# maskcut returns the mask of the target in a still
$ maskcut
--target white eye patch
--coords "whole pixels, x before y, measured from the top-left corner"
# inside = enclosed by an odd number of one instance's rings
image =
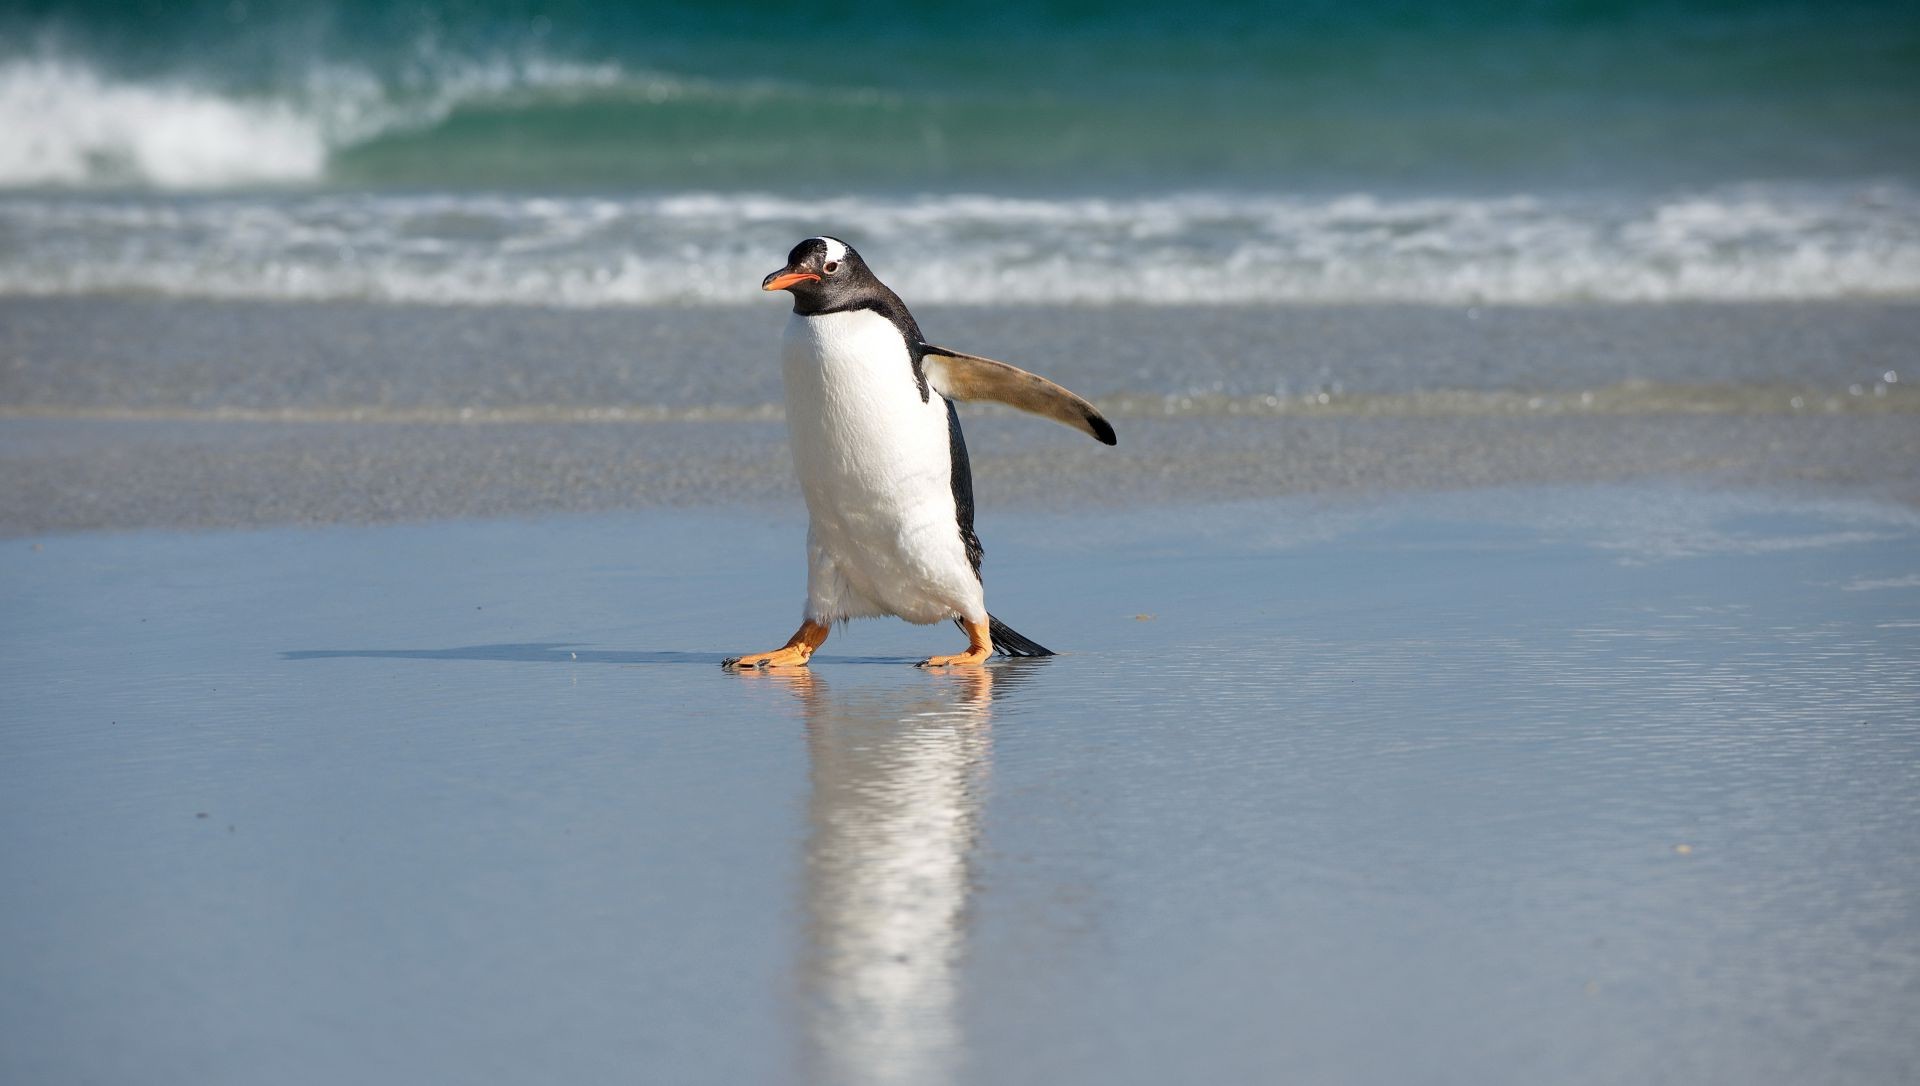
[[[838,263],[844,261],[849,250],[845,244],[837,239],[825,236],[816,239],[824,243],[826,247],[825,262],[832,263]]]

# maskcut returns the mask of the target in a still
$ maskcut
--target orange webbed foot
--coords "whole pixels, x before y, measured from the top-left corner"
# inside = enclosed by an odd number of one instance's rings
[[[722,660],[723,669],[738,670],[797,667],[804,667],[809,664],[811,651],[796,647],[785,647],[772,651]]]
[[[962,620],[961,624],[968,634],[970,643],[967,650],[958,654],[934,656],[916,665],[923,668],[936,668],[960,666],[973,667],[984,665],[993,652],[988,622],[984,621],[977,622]]]
[[[807,620],[785,646],[773,651],[724,659],[721,664],[724,669],[734,670],[808,667],[812,653],[827,639],[830,627],[825,624]]]

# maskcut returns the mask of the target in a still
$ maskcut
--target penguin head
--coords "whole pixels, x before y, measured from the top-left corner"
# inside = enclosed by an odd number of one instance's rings
[[[795,246],[789,254],[787,266],[766,276],[761,286],[764,291],[788,290],[794,296],[794,310],[801,313],[818,312],[839,306],[876,286],[878,282],[856,251],[838,239],[822,236],[806,239]]]

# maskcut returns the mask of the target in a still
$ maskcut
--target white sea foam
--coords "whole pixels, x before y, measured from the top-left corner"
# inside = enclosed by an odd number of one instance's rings
[[[630,74],[615,66],[515,57],[435,59],[424,67],[432,76],[413,85],[390,85],[355,67],[315,64],[296,85],[266,97],[218,91],[183,80],[135,82],[107,76],[86,63],[53,55],[0,59],[0,189],[61,186],[148,185],[172,190],[323,181],[331,158],[341,150],[393,132],[431,127],[464,104],[534,94],[549,98],[614,89],[654,103],[700,91],[702,85],[665,76]]]
[[[35,295],[128,292],[219,298],[369,299],[429,303],[518,303],[572,306],[753,303],[761,280],[799,239],[828,232],[860,248],[880,275],[915,303],[1254,304],[1276,302],[1412,301],[1428,303],[1803,299],[1920,296],[1920,192],[1890,185],[1738,186],[1664,196],[1416,198],[1196,194],[1120,199],[951,195],[811,201],[769,195],[696,193],[632,198],[486,195],[256,194],[213,197],[137,194],[0,197],[0,292]]]
[[[320,121],[279,101],[242,102],[178,85],[146,85],[108,81],[84,66],[44,58],[0,62],[0,186],[36,186],[138,181],[174,187],[229,183],[301,181],[319,177],[329,152]]]

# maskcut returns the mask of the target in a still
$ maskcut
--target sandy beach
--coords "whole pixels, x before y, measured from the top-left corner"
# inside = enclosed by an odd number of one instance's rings
[[[955,632],[868,621],[837,633],[805,676],[727,675],[718,659],[783,639],[801,599],[803,514],[786,465],[771,344],[781,316],[752,309],[609,311],[6,299],[0,410],[0,824],[5,824],[0,1076],[10,1081],[287,1082],[574,1079],[867,1082],[1409,1081],[1443,1064],[1456,1082],[1902,1082],[1915,1065],[1920,729],[1920,414],[1900,371],[1920,324],[1913,305],[1145,310],[933,310],[928,333],[1029,362],[1109,405],[1122,439],[1115,450],[1004,412],[968,413],[994,611],[1066,654],[963,676],[910,668]]]
[[[1121,427],[1121,445],[1109,451],[1003,411],[967,409],[968,433],[984,505],[1011,509],[1177,502],[1688,476],[1710,484],[1834,487],[1920,501],[1920,385],[1899,378],[1920,335],[1920,306],[1890,303],[1471,308],[1346,306],[1203,309],[934,307],[920,316],[929,337],[1026,364],[1097,400]],[[798,500],[784,452],[776,346],[783,315],[778,306],[626,311],[0,298],[0,535],[78,530],[358,522]]]
[[[908,667],[955,632],[869,621],[834,636],[807,676],[728,675],[715,661],[784,635],[799,602],[801,518],[786,505],[212,532],[141,530],[18,538],[0,549],[5,895],[0,1070],[9,1081],[332,1082],[374,1069],[386,1080],[646,1077],[669,1081],[1161,1082],[1176,1078],[1407,1081],[1442,1063],[1464,1081],[1900,1082],[1914,1065],[1916,807],[1920,517],[1908,505],[1858,498],[1782,497],[1679,481],[984,514],[994,609],[1066,654],[964,676]]]

